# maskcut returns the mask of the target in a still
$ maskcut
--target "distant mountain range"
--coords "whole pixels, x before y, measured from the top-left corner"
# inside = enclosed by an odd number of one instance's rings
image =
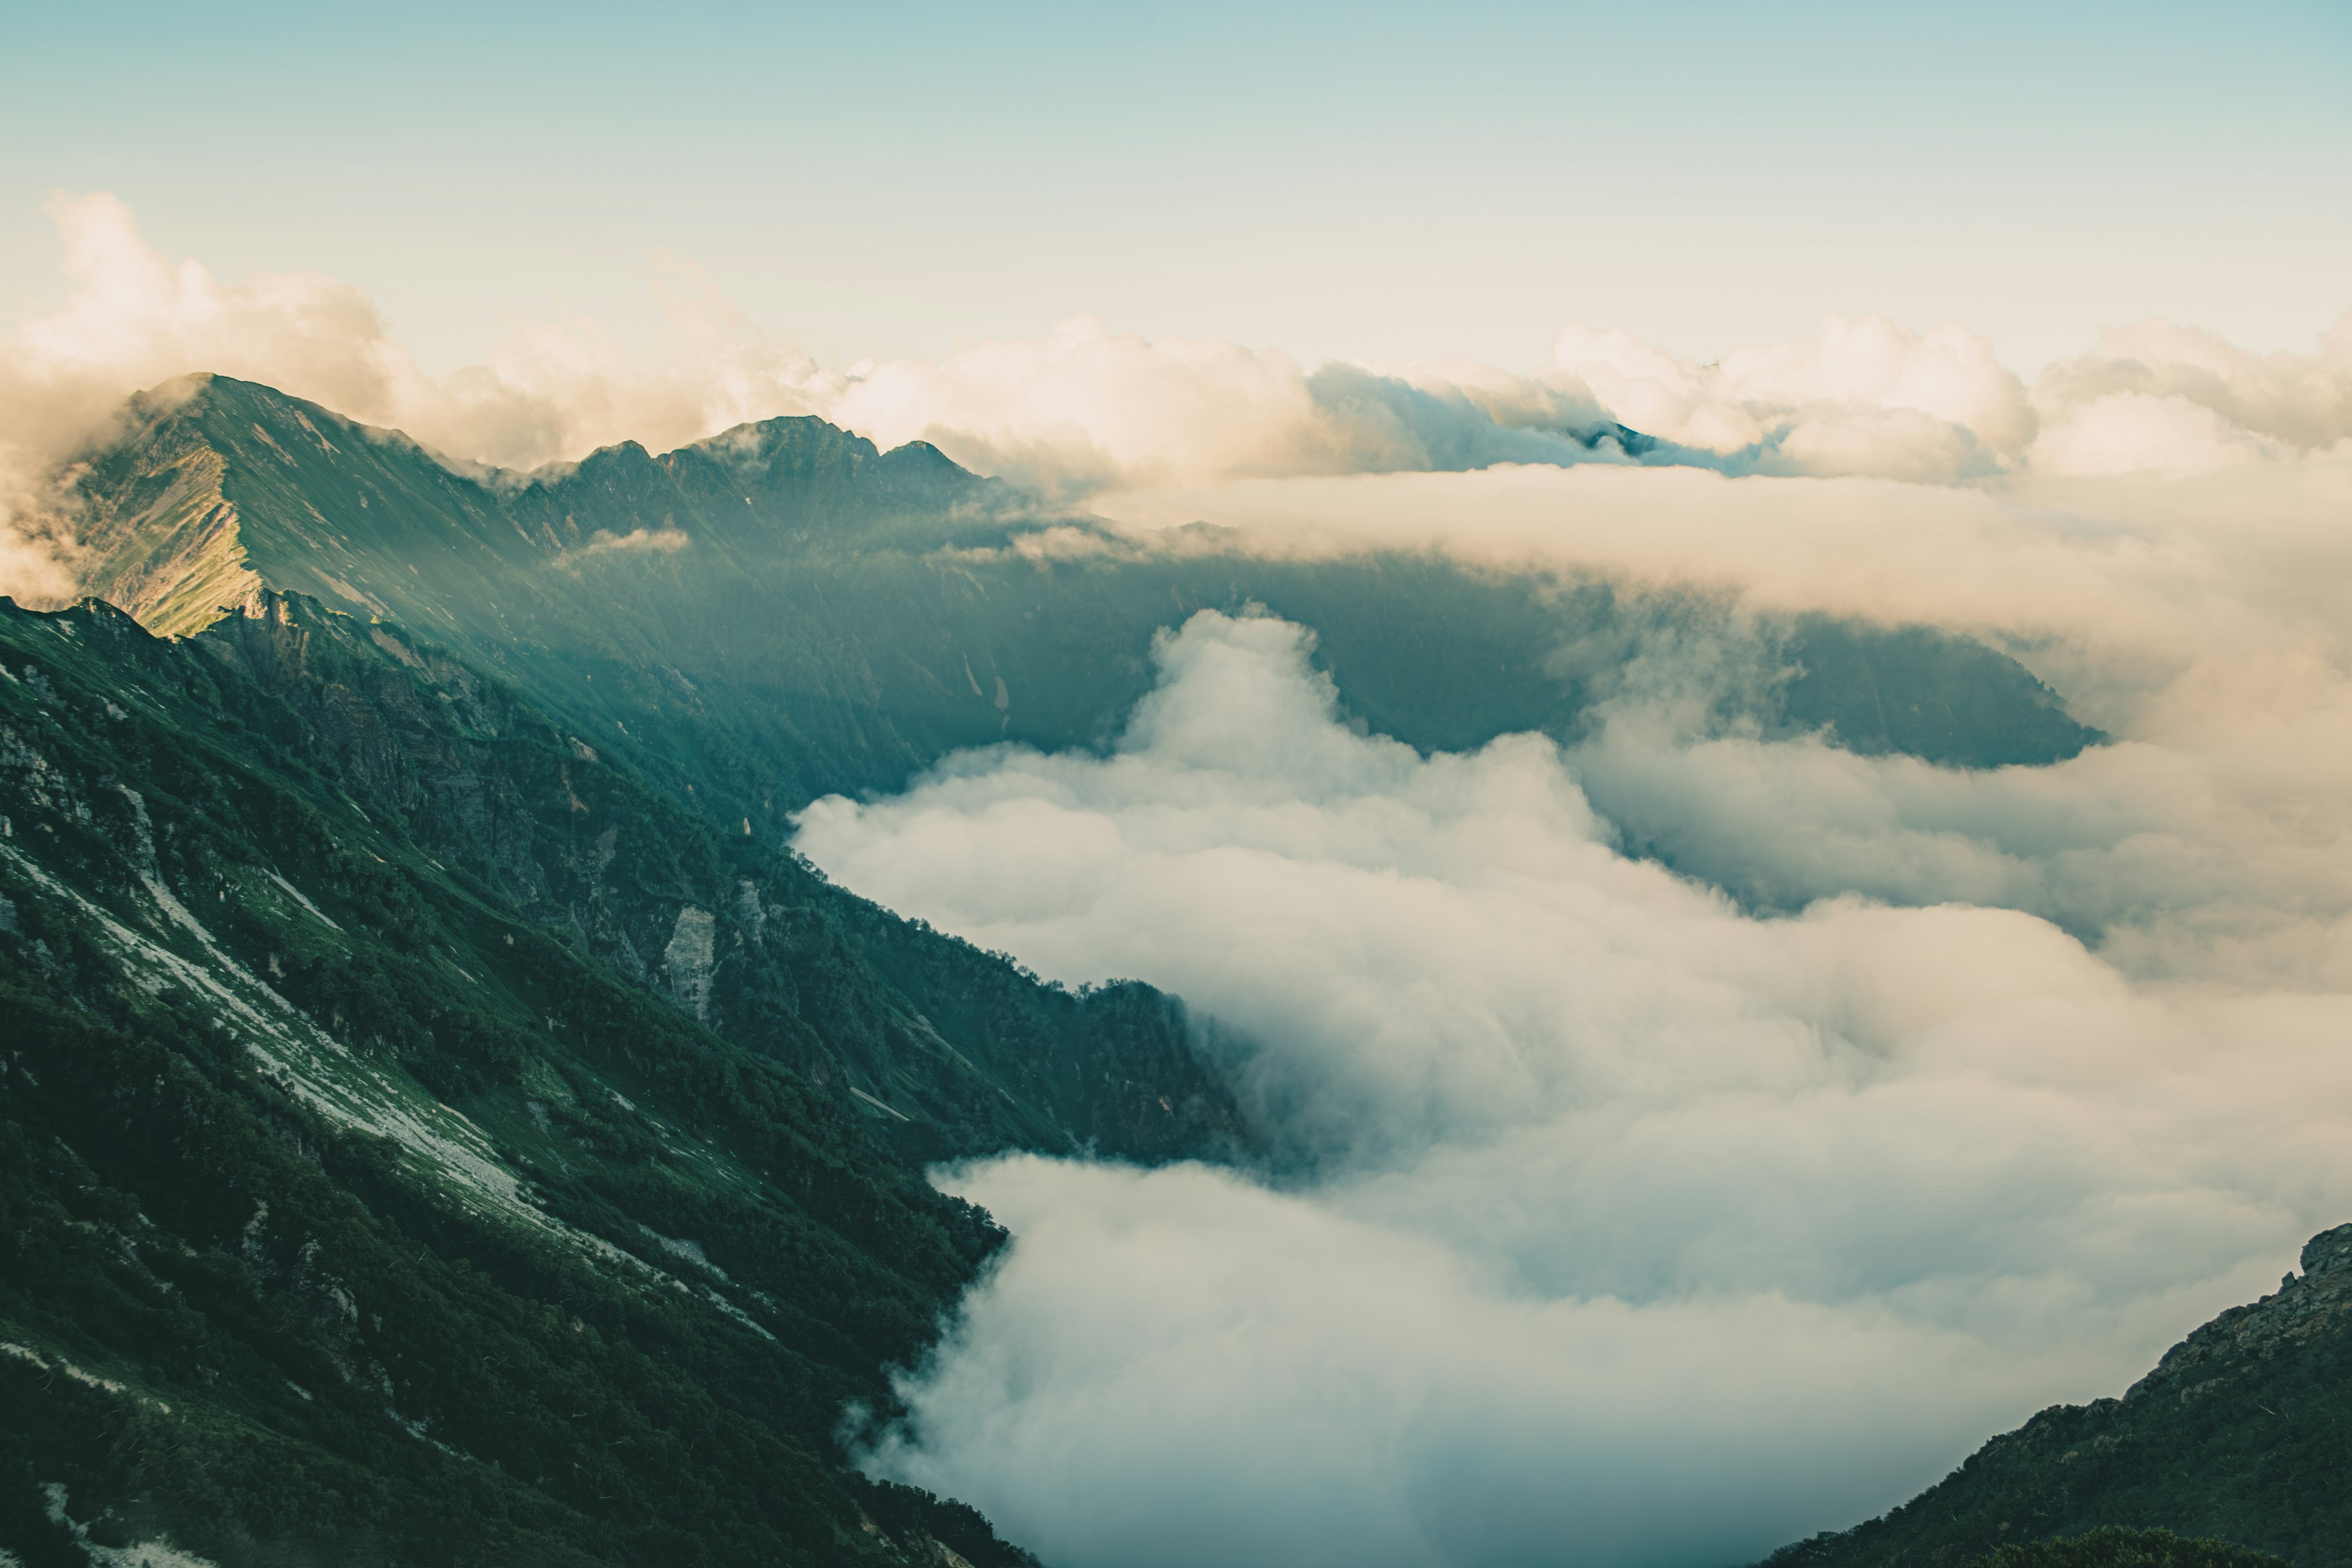
[[[950,750],[1009,739],[1051,749],[1105,743],[1151,683],[1150,637],[1203,606],[1234,611],[1254,603],[1316,629],[1319,658],[1352,712],[1373,728],[1425,749],[1463,750],[1515,731],[1573,738],[1634,650],[1664,622],[1703,631],[1730,613],[1699,597],[1631,601],[1610,584],[1484,572],[1421,552],[1296,563],[1267,559],[1204,527],[1155,551],[964,470],[920,442],[887,452],[817,419],[787,417],[750,425],[658,458],[627,443],[540,474],[459,473],[407,440],[255,384],[211,375],[173,383],[135,401],[124,433],[79,474],[85,587],[162,634],[190,634],[266,587],[307,594],[350,615],[391,620],[518,685],[542,709],[723,821],[781,834],[786,813],[829,791],[893,790]],[[1769,623],[1758,682],[1737,697],[1768,732],[1825,730],[1842,745],[1964,766],[2052,763],[2100,740],[2016,662],[1979,643],[1931,631],[1805,617]]]
[[[1304,624],[1355,719],[1424,748],[1459,749],[1522,729],[1575,740],[1644,637],[1729,616],[1712,601],[1486,573],[1424,552],[1271,561],[1204,527],[1155,548],[964,471],[920,443],[887,453],[817,420],[775,419],[658,457],[628,444],[531,476],[469,469],[265,386],[196,376],[146,393],[71,478],[85,602],[45,613],[0,603],[0,1545],[37,1568],[162,1539],[217,1563],[1021,1563],[1031,1560],[962,1505],[862,1479],[843,1465],[844,1413],[892,1409],[887,1369],[917,1361],[1005,1233],[921,1179],[929,1163],[1021,1149],[1122,1159],[1253,1161],[1266,1145],[1221,1079],[1214,1024],[1129,981],[1073,993],[835,888],[785,847],[791,813],[824,793],[892,790],[953,749],[1010,739],[1050,749],[1104,745],[1151,679],[1151,637],[1201,608],[1260,605]],[[2251,1425],[2246,1400],[2289,1410],[2275,1369],[2340,1390],[2340,1279],[2324,1248],[2278,1333],[2205,1341],[2213,1377],[2038,1421],[1887,1521],[1783,1552],[1790,1564],[1947,1563],[2005,1542],[2102,1521],[2208,1528],[2322,1565],[2345,1520],[2334,1426]],[[1723,698],[1758,729],[1965,767],[2056,762],[2102,740],[2005,654],[1946,633],[1804,617],[1763,624],[1756,674]],[[2262,1455],[2278,1484],[2166,1479]]]

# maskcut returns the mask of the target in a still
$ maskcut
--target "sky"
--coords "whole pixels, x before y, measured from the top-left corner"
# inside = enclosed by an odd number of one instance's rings
[[[165,255],[201,257],[221,277],[312,270],[364,285],[427,371],[446,374],[523,326],[585,319],[633,349],[659,337],[661,293],[698,276],[744,315],[840,366],[871,356],[939,357],[969,342],[1036,335],[1076,313],[1143,335],[1213,335],[1316,362],[1467,356],[1517,368],[1541,362],[1563,322],[1592,321],[1702,359],[1798,331],[1829,311],[1884,314],[1916,329],[1965,321],[2021,373],[2084,346],[2095,328],[2161,314],[2258,348],[2301,347],[2341,310],[2352,242],[2352,16],[2336,4],[2026,5],[457,5],[431,1],[396,10],[289,5],[13,6],[0,67],[0,311],[21,319],[60,295],[47,195],[108,190],[131,206]]]

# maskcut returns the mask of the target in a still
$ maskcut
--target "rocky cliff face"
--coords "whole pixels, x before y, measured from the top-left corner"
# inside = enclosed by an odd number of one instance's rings
[[[2119,1398],[2044,1410],[2017,1431],[1992,1439],[1948,1479],[1876,1521],[1785,1549],[1768,1561],[1777,1568],[1953,1568],[2004,1545],[2113,1525],[2159,1527],[2190,1537],[2214,1536],[2315,1568],[2352,1563],[2352,1426],[2344,1412],[2344,1392],[2352,1386],[2352,1224],[2315,1236],[2301,1253],[2302,1272],[2257,1302],[2232,1309],[2194,1331]]]

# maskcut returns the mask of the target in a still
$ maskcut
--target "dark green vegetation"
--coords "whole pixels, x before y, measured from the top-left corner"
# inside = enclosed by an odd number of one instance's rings
[[[2286,1568],[2282,1559],[2209,1538],[2189,1541],[2163,1530],[2132,1530],[2112,1527],[2082,1535],[2028,1544],[2011,1544],[1969,1564],[1968,1568]]]
[[[1907,1504],[1853,1530],[1787,1547],[1769,1560],[1773,1568],[1953,1568],[2013,1542],[2124,1526],[2218,1538],[2286,1558],[2302,1568],[2352,1565],[2352,1425],[2347,1425],[2343,1391],[2352,1387],[2352,1225],[2315,1236],[2302,1252],[2303,1273],[2255,1304],[2232,1309],[2195,1331],[2121,1398],[2044,1410],[2017,1431],[1994,1438],[1948,1478]],[[2131,1556],[2139,1547],[2128,1531],[2038,1555],[1992,1557],[1998,1567],[2254,1563],[2257,1557],[2217,1555],[2208,1542],[2181,1542],[2177,1556]]]
[[[267,594],[196,639],[162,642],[106,605],[0,612],[0,1541],[30,1564],[82,1562],[76,1529],[100,1542],[154,1535],[223,1563],[721,1563],[1024,1561],[969,1510],[848,1475],[833,1445],[845,1407],[887,1405],[887,1367],[914,1361],[1004,1234],[920,1179],[919,1161],[1024,1146],[1158,1158],[1229,1148],[1242,1134],[1174,1003],[1135,984],[1073,995],[854,898],[754,837],[723,834],[483,678],[396,629]]]
[[[1048,749],[1104,744],[1151,683],[1151,637],[1197,610],[1260,605],[1316,629],[1318,656],[1355,717],[1414,746],[1454,750],[1530,729],[1573,740],[1645,650],[1729,647],[1721,704],[1770,733],[1826,729],[1842,745],[1972,766],[2056,761],[2094,741],[2019,664],[1965,637],[1806,618],[1749,626],[1706,599],[1625,595],[1606,584],[1483,572],[1430,553],[1282,561],[1244,552],[1234,536],[1196,526],[1151,549],[1033,504],[918,443],[887,453],[816,419],[771,419],[657,458],[628,443],[541,475],[462,478],[405,440],[251,384],[199,376],[150,393],[79,480],[88,588],[163,632],[192,632],[265,584],[397,621],[519,684],[547,713],[722,821],[780,836],[788,813],[824,793],[891,790],[950,750],[1009,739]]]

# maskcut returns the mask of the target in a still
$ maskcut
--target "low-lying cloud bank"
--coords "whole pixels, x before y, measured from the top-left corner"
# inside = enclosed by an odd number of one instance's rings
[[[2052,1400],[2115,1394],[2168,1342],[2220,1306],[2258,1293],[2306,1233],[2352,1215],[2351,750],[2329,716],[2342,709],[2343,667],[2270,691],[2308,748],[2289,781],[2235,753],[2287,719],[2211,701],[2221,668],[2272,670],[2263,648],[2215,634],[2189,672],[2157,668],[2144,734],[2052,769],[1966,775],[1698,723],[1706,651],[1662,644],[1584,746],[1509,736],[1473,755],[1422,757],[1336,712],[1307,636],[1279,620],[1200,616],[1161,647],[1163,679],[1108,758],[1008,749],[959,757],[895,800],[820,803],[799,845],[841,881],[1072,982],[1131,973],[1169,986],[1247,1032],[1257,1047],[1233,1068],[1286,1145],[1273,1184],[1197,1169],[1141,1173],[1023,1158],[942,1173],[1014,1227],[1012,1254],[933,1363],[905,1382],[911,1417],[875,1436],[869,1464],[977,1502],[1017,1536],[1073,1567],[1224,1563],[1717,1564],[1853,1521]],[[1705,881],[1628,857],[1626,839],[1664,837],[1677,865],[1801,911],[1769,919]]]
[[[1271,1189],[1234,1175],[1003,1162],[942,1175],[1007,1218],[1021,1240],[868,1452],[876,1468],[971,1497],[1062,1562],[1116,1566],[1183,1563],[1720,1564],[1886,1507],[2043,1403],[2113,1394],[2196,1321],[2265,1288],[2305,1233],[2352,1215],[2352,1163],[2342,1156],[2352,968],[2352,458],[2344,437],[2344,329],[2314,358],[2255,357],[2173,328],[2138,328],[2025,389],[1966,337],[1834,322],[1819,342],[1699,367],[1571,331],[1560,356],[1610,414],[1722,462],[1264,478],[1126,490],[1099,503],[1143,540],[1187,548],[1173,524],[1217,523],[1217,547],[1303,558],[1433,550],[1487,568],[1721,595],[1731,620],[1635,649],[1590,737],[1570,754],[1531,736],[1429,758],[1349,728],[1290,626],[1203,616],[1163,648],[1164,681],[1109,759],[996,751],[955,760],[898,800],[812,810],[801,843],[845,883],[1072,981],[1128,973],[1173,987],[1259,1042],[1235,1069],[1294,1163]],[[1737,611],[1927,622],[2009,647],[2118,741],[2055,768],[1966,773],[1722,728],[1709,693],[1747,672]]]
[[[525,468],[629,438],[663,450],[742,422],[783,414],[816,414],[889,445],[927,437],[964,463],[1065,499],[1141,486],[1204,485],[1247,478],[1476,469],[1498,463],[1693,465],[1738,474],[1865,475],[1949,485],[2011,476],[2217,469],[2324,450],[2352,436],[2352,316],[2336,324],[2308,354],[2253,354],[2209,333],[2158,321],[2104,332],[2092,353],[2052,367],[2030,386],[1999,363],[1990,342],[1954,325],[1919,332],[1879,318],[1830,319],[1801,342],[1739,349],[1706,365],[1677,358],[1617,332],[1571,326],[1559,336],[1553,364],[1526,374],[1474,363],[1303,366],[1284,353],[1210,339],[1144,339],[1077,317],[1037,341],[982,343],[937,361],[875,361],[835,371],[735,313],[687,268],[672,268],[665,291],[674,350],[658,366],[631,363],[590,322],[552,323],[520,333],[481,363],[440,378],[424,373],[362,289],[316,274],[265,274],[234,285],[149,247],[121,202],[97,195],[58,200],[52,210],[64,243],[68,299],[0,343],[0,508],[21,523],[0,563],[0,591],[64,581],[17,533],[52,500],[39,488],[57,462],[100,434],[128,393],[194,370],[260,380],[371,423],[396,426],[456,458]]]

